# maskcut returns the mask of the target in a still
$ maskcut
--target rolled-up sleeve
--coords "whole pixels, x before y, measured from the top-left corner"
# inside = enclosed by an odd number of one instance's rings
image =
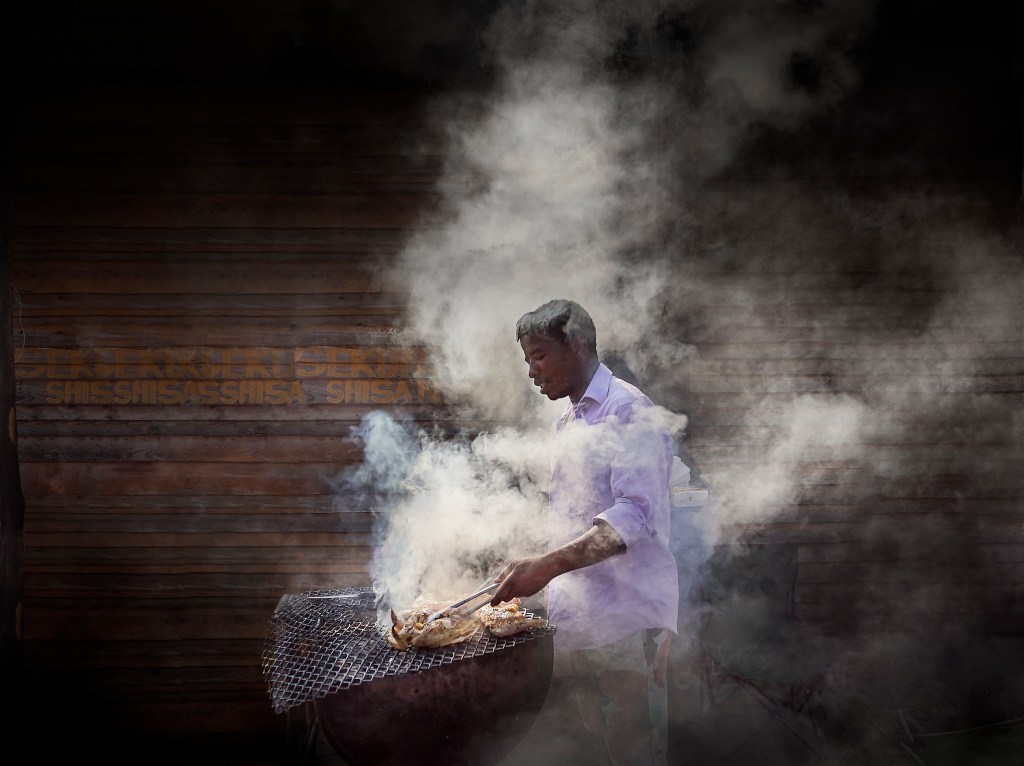
[[[664,429],[658,427],[651,417],[634,417],[633,407],[643,407],[638,403],[621,407],[616,414],[614,429],[615,447],[609,467],[611,489],[614,503],[596,516],[594,521],[601,520],[609,524],[619,535],[628,547],[638,540],[655,536],[659,525],[659,512],[667,498],[667,477],[670,471],[671,451],[670,439]]]

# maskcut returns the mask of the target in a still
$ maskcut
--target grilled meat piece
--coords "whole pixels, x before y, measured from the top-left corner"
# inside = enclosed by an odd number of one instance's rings
[[[492,634],[499,637],[511,636],[530,629],[543,627],[547,624],[545,619],[541,617],[529,617],[521,608],[519,599],[515,598],[509,602],[503,602],[495,607],[486,605],[479,610],[481,621]]]
[[[436,648],[468,640],[479,630],[481,623],[477,614],[465,615],[457,613],[443,615],[430,623],[426,623],[427,617],[443,606],[445,602],[418,605],[399,614],[391,611],[393,625],[387,639],[390,646],[405,652],[409,647],[426,648]]]

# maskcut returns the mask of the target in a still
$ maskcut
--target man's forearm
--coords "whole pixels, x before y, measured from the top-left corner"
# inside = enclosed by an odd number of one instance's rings
[[[545,554],[542,558],[547,559],[546,564],[554,572],[553,577],[603,561],[624,551],[627,547],[619,535],[609,524],[598,522],[583,534],[566,544]]]
[[[495,605],[517,596],[531,596],[543,588],[555,577],[602,561],[624,551],[627,545],[613,528],[600,521],[579,537],[556,549],[538,556],[512,560],[497,579],[501,583],[490,604]]]

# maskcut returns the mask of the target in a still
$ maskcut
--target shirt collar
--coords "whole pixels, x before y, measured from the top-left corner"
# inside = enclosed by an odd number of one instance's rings
[[[603,403],[607,397],[612,377],[610,369],[604,363],[600,363],[580,401],[581,406],[585,400],[589,399],[599,404]]]
[[[574,406],[571,401],[560,417],[557,425],[559,429],[566,423],[583,415],[589,407],[588,401],[600,405],[607,397],[611,382],[612,374],[609,368],[601,362],[597,368],[578,404]]]

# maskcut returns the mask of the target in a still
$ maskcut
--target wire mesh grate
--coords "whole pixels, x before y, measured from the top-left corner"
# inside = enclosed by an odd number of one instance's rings
[[[552,625],[501,638],[481,629],[471,640],[435,649],[412,648],[404,652],[393,649],[377,627],[375,593],[369,587],[311,591],[282,597],[270,620],[262,657],[263,670],[275,714],[340,690],[386,677],[418,672],[505,649],[541,636],[553,635],[556,628]]]

